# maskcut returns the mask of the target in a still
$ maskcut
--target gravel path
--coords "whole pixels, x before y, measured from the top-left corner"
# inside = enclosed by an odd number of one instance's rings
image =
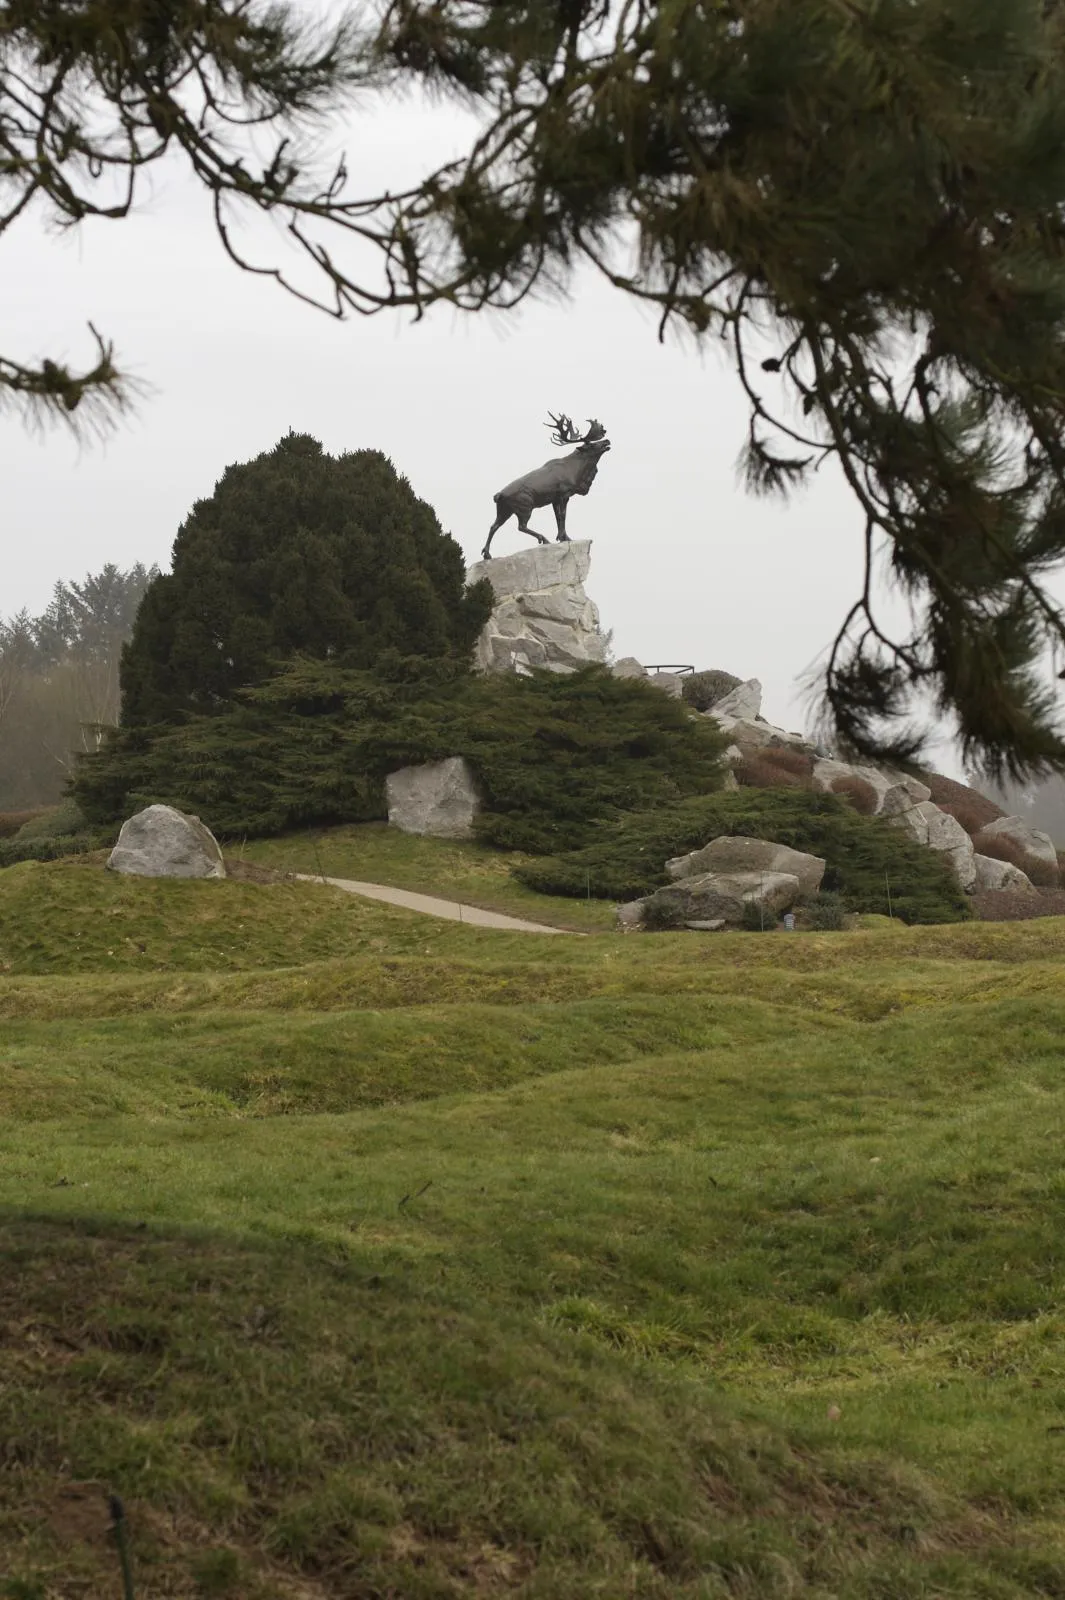
[[[440,898],[383,885],[318,875],[296,874],[303,881],[326,883],[347,892],[421,913],[480,927],[545,934],[561,934],[569,931]]]

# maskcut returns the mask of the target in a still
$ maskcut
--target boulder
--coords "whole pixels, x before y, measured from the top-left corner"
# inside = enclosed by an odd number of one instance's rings
[[[738,719],[753,720],[760,716],[762,699],[762,686],[759,680],[751,679],[740,683],[714,703],[712,713],[720,719],[725,716]]]
[[[615,924],[620,932],[630,932],[639,929],[643,921],[644,899],[620,904],[615,909]]]
[[[942,811],[930,801],[925,801],[893,815],[890,820],[896,825],[905,829],[916,841],[948,856],[962,888],[970,893],[977,883],[973,842],[955,818]]]
[[[635,657],[624,657],[611,664],[610,671],[613,676],[621,678],[646,678],[648,674],[640,662]]]
[[[1044,832],[1032,828],[1018,816],[1007,816],[991,821],[982,828],[978,837],[982,840],[1003,840],[1018,853],[1044,868],[1048,877],[1052,880],[1058,872],[1058,862],[1056,846],[1050,836]]]
[[[857,765],[832,759],[820,759],[814,764],[813,779],[816,786],[825,791],[832,791],[836,783],[855,778],[869,785],[875,791],[876,801],[872,814],[892,816],[930,800],[931,791],[927,786],[906,774],[866,765]]]
[[[746,905],[762,906],[768,916],[775,917],[792,906],[801,894],[800,879],[793,873],[778,872],[736,871],[727,873],[707,872],[683,878],[656,891],[652,898],[658,908],[668,908],[677,925],[696,920],[702,922],[723,919],[727,924],[741,923]]]
[[[989,891],[1036,891],[1026,873],[1012,863],[975,853],[973,859],[975,874],[974,892]]]
[[[725,873],[790,874],[797,877],[803,896],[813,896],[819,891],[826,867],[825,860],[772,841],[738,836],[719,836],[701,849],[666,862],[666,872],[675,881],[706,873]]]
[[[440,838],[467,839],[473,836],[473,823],[481,808],[481,797],[472,771],[463,757],[452,757],[441,761],[399,769],[386,778],[386,794],[389,824],[403,832]]]
[[[224,879],[226,872],[221,851],[212,833],[196,816],[183,813],[170,805],[154,804],[135,814],[123,823],[118,840],[107,862],[108,869],[127,875],[200,879]]]
[[[815,755],[820,754],[820,748],[806,739],[802,734],[781,729],[760,719],[734,717],[719,712],[716,706],[704,714],[717,721],[722,730],[728,734],[732,743],[738,746],[744,756],[769,748],[788,748]]]
[[[605,662],[608,642],[600,630],[598,611],[582,587],[590,567],[591,541],[571,541],[537,546],[514,554],[476,563],[467,570],[468,585],[487,578],[495,597],[495,605],[475,647],[474,663],[482,671],[527,674],[535,667],[566,673],[586,664]]]
[[[727,925],[723,917],[704,921],[689,921],[684,924],[686,929],[699,932],[715,932],[723,930]]]
[[[659,671],[648,674],[647,681],[667,695],[673,698],[681,698],[683,694],[683,685],[684,679],[682,675],[664,671]]]

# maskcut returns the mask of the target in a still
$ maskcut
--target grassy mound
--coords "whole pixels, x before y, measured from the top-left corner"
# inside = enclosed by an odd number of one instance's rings
[[[884,819],[863,817],[841,798],[794,789],[746,789],[690,799],[669,807],[627,816],[600,827],[594,840],[578,850],[516,866],[518,880],[544,893],[629,900],[649,893],[667,881],[664,861],[701,846],[716,836],[731,834],[766,838],[822,857],[828,862],[823,888],[840,893],[849,911],[884,912],[890,895],[892,913],[906,922],[940,923],[965,919],[971,912],[944,857],[912,841]]]
[[[298,883],[167,883],[116,878],[90,863],[17,866],[0,878],[0,1458],[0,1591],[10,1599],[119,1592],[104,1495],[125,1499],[137,1595],[295,1600],[635,1597],[639,1600],[1032,1600],[1065,1592],[1059,1357],[1065,1312],[1058,1257],[1065,919],[1013,926],[877,927],[845,937],[540,937],[458,927]]]

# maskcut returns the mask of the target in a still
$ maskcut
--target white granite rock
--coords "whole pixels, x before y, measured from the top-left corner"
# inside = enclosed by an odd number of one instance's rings
[[[759,680],[752,679],[742,682],[716,702],[712,708],[712,712],[717,718],[726,717],[749,720],[755,720],[761,713],[762,695],[762,686]]]
[[[683,694],[683,676],[665,671],[661,671],[648,674],[647,681],[662,692],[673,698],[681,698]]]
[[[612,675],[621,678],[644,678],[648,676],[647,671],[635,657],[624,657],[611,664],[610,669]]]
[[[398,769],[386,778],[386,793],[389,823],[401,831],[412,834],[442,838],[465,839],[472,837],[474,821],[481,808],[481,799],[473,773],[462,757],[452,757],[442,761]]]
[[[974,862],[975,853],[972,840],[954,817],[942,811],[932,801],[925,801],[893,815],[890,821],[906,830],[916,841],[948,856],[962,888],[970,893],[975,886],[977,874]]]
[[[495,605],[475,648],[474,662],[482,671],[527,673],[535,667],[568,673],[579,666],[606,661],[607,641],[600,630],[598,611],[582,588],[590,567],[591,541],[572,541],[545,545],[474,564],[467,571],[468,585],[487,578],[495,594]]]
[[[144,809],[124,822],[107,864],[109,869],[125,875],[198,879],[224,879],[226,873],[221,851],[212,833],[196,816],[186,814],[169,805],[155,804]]]
[[[975,891],[1034,891],[1034,887],[1027,875],[1018,867],[1011,863],[975,853],[973,859],[975,871]]]
[[[820,759],[814,765],[813,780],[820,789],[831,792],[836,782],[850,778],[860,779],[872,787],[876,795],[875,815],[894,815],[930,800],[931,789],[907,774],[865,765],[858,765],[830,759]]]
[[[1013,815],[993,820],[981,830],[981,837],[1003,838],[1016,847],[1018,851],[1056,872],[1058,867],[1056,846],[1049,835],[1026,824],[1022,818]]]
[[[704,714],[716,721],[732,742],[746,755],[768,748],[787,748],[814,755],[818,753],[818,748],[798,732],[784,730],[759,719],[734,717],[719,712],[716,706]]]
[[[666,872],[675,881],[710,872],[729,874],[739,873],[792,874],[797,878],[803,895],[815,895],[820,888],[826,867],[826,860],[772,841],[741,836],[720,836],[698,850],[666,862]]]

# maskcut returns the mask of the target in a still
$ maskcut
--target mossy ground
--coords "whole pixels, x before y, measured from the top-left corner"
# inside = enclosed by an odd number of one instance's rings
[[[1065,1594],[1065,1304],[1061,1138],[1065,1097],[1065,921],[795,935],[537,937],[460,928],[299,883],[178,884],[117,879],[84,862],[18,866],[0,874],[0,1572],[10,1598],[119,1595],[103,1493],[126,1501],[139,1594],[271,1597],[684,1597],[988,1600]]]

